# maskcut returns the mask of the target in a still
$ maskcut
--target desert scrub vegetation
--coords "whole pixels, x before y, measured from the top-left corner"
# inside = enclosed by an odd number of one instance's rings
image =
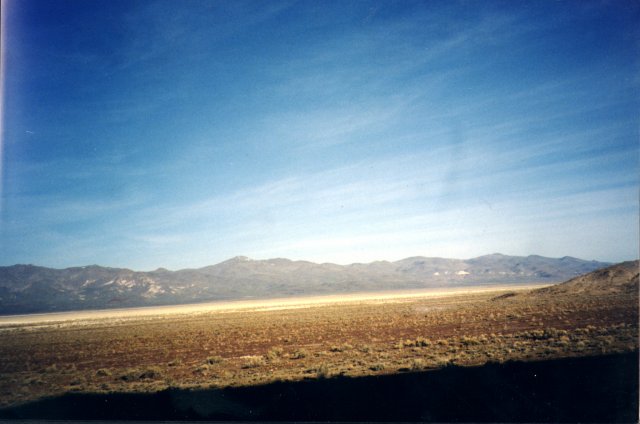
[[[381,371],[385,369],[386,368],[385,364],[378,362],[379,363],[375,363],[368,367],[372,371]]]
[[[243,361],[241,368],[243,369],[258,368],[263,366],[267,364],[266,363],[264,356],[254,355],[248,355],[250,356],[246,356],[242,357]]]
[[[299,349],[295,351],[290,355],[291,360],[292,359],[302,359],[307,357],[308,355],[309,357],[309,352],[305,349]]]
[[[462,336],[460,339],[460,343],[463,345],[467,346],[472,345],[479,345],[486,341],[486,337],[463,336]]]
[[[344,343],[340,345],[335,345],[330,348],[330,352],[343,352],[353,350],[353,346],[351,344],[347,343]]]
[[[371,353],[373,350],[372,346],[371,346],[367,344],[359,346],[358,350],[362,353]]]
[[[408,339],[400,340],[395,343],[393,347],[396,349],[402,349],[406,347],[428,347],[432,344],[430,340],[422,337],[419,337],[415,339]]]
[[[267,354],[265,355],[268,360],[272,361],[276,361],[280,359],[284,355],[284,351],[283,348],[279,347],[272,347],[272,348],[268,350]]]
[[[52,364],[42,369],[41,368],[40,373],[57,373],[59,370],[57,364]]]
[[[206,375],[208,374],[208,371],[210,371],[212,367],[211,365],[205,362],[205,363],[198,365],[193,369],[193,373],[195,374]]]
[[[44,325],[27,327],[22,331],[0,331],[0,406],[73,390],[96,391],[158,391],[168,384],[181,388],[237,386],[340,375],[356,376],[396,373],[401,368],[420,371],[443,367],[451,363],[463,366],[514,360],[534,360],[638,350],[638,298],[576,299],[546,299],[537,303],[523,295],[495,301],[490,300],[503,292],[413,300],[399,303],[340,305],[250,313],[243,312],[209,313],[176,317],[169,327],[164,319],[137,319],[80,323],[71,329]],[[163,368],[149,366],[150,357]]]
[[[317,372],[317,376],[320,378],[328,378],[332,376],[332,373],[328,364],[324,363],[318,367]]]
[[[213,365],[222,363],[224,360],[225,359],[220,356],[216,356],[211,356],[207,357],[205,363],[209,365]]]
[[[426,365],[425,360],[424,360],[420,358],[416,358],[411,361],[410,369],[413,371],[420,371],[424,369],[425,369]]]
[[[167,363],[167,366],[172,367],[174,367],[182,364],[182,359],[178,358],[172,360]]]
[[[163,374],[162,370],[158,367],[149,367],[142,369],[128,369],[125,373],[120,375],[119,379],[126,382],[133,382],[141,380],[154,380],[162,378]]]
[[[553,328],[547,328],[539,330],[534,330],[524,333],[525,336],[534,340],[547,340],[562,337],[566,337],[568,333],[566,330],[560,330]]]
[[[101,377],[107,377],[112,375],[111,371],[107,369],[103,368],[101,368],[96,371],[96,376]]]

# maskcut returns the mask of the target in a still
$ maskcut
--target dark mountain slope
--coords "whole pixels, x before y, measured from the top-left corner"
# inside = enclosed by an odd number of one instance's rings
[[[593,271],[584,275],[579,276],[558,285],[536,290],[531,294],[535,295],[544,296],[563,294],[578,294],[599,295],[619,293],[637,293],[639,289],[639,277],[640,261],[629,261]]]

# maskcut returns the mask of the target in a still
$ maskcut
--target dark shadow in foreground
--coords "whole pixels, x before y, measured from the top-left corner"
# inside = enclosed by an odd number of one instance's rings
[[[0,418],[9,419],[193,420],[350,421],[406,421],[565,422],[638,422],[638,352],[624,354],[533,362],[517,362],[469,368],[449,367],[435,371],[355,378],[342,377],[298,382],[285,382],[251,387],[193,391],[172,389],[152,394],[70,394],[0,411]]]

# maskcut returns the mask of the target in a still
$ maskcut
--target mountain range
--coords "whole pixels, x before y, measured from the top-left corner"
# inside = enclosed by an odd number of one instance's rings
[[[148,272],[140,272],[127,269],[102,267],[95,265],[62,269],[55,269],[30,265],[17,265],[0,267],[0,315],[59,311],[114,308],[193,303],[209,301],[371,291],[510,283],[559,282],[611,265],[604,262],[581,260],[573,257],[551,258],[534,255],[525,257],[492,254],[466,260],[439,258],[413,257],[393,262],[383,261],[342,265],[283,259],[255,260],[240,256],[203,268],[172,271],[162,268]]]

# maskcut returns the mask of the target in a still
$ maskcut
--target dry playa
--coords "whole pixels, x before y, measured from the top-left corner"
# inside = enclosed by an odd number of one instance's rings
[[[268,299],[211,302],[182,305],[142,307],[82,311],[0,316],[0,330],[17,325],[29,325],[73,322],[79,324],[84,321],[89,321],[116,319],[134,319],[175,315],[184,315],[221,312],[252,311],[264,311],[306,308],[334,304],[398,302],[422,298],[439,298],[467,294],[473,294],[489,292],[512,292],[523,291],[550,286],[551,284],[539,284],[495,285],[489,285],[476,287],[463,287],[371,292]]]

